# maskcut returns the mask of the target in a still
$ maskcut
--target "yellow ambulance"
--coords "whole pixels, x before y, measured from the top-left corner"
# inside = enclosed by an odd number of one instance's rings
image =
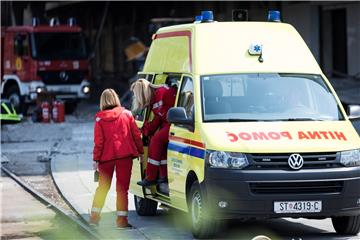
[[[136,211],[140,216],[155,215],[158,203],[187,212],[191,220],[193,235],[198,238],[208,237],[216,233],[224,219],[235,219],[297,217],[320,219],[330,217],[337,233],[356,235],[360,228],[360,138],[348,118],[360,117],[360,106],[351,106],[346,113],[328,80],[321,70],[309,49],[297,31],[291,25],[279,22],[279,12],[269,12],[269,22],[215,22],[211,12],[204,12],[194,23],[161,28],[154,34],[143,72],[139,72],[139,78],[145,78],[156,84],[163,84],[167,78],[179,81],[176,105],[169,110],[167,117],[171,124],[167,156],[168,183],[144,188],[135,183],[143,178],[147,163],[134,162],[130,190],[135,196]],[[152,117],[148,110],[136,115],[138,127],[142,126],[144,120]]]

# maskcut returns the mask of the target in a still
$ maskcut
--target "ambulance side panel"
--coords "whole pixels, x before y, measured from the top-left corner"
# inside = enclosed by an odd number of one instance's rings
[[[229,22],[223,23],[200,24],[195,26],[194,47],[194,72],[201,75],[232,73],[268,73],[272,72],[279,73],[304,73],[321,74],[321,70],[307,45],[296,30],[291,25],[283,23],[253,22]],[[251,44],[255,43],[262,45],[262,53],[263,63],[258,60],[259,57],[250,55],[248,51]]]
[[[191,66],[192,62],[190,52],[191,52],[191,48],[190,44],[191,40],[191,31],[183,31],[183,32],[171,34],[158,34],[156,39],[154,39],[151,45],[144,67],[144,72],[153,72],[164,73],[168,72],[175,73],[189,73],[191,70]]]

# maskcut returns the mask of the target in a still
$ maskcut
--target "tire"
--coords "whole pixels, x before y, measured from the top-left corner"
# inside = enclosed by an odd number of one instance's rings
[[[188,197],[189,215],[191,222],[192,233],[194,237],[199,239],[210,238],[216,235],[219,231],[222,225],[220,221],[211,218],[208,214],[209,209],[206,205],[206,201],[200,188],[198,181],[196,181],[191,185],[190,193]]]
[[[332,217],[332,223],[334,228],[337,233],[344,235],[357,235],[360,231],[360,215],[356,216],[352,216],[336,217]]]
[[[25,115],[26,115],[27,111],[27,104],[25,104],[24,99],[24,97],[20,95],[20,93],[19,88],[15,85],[14,85],[10,87],[9,88],[6,92],[6,97],[11,103],[14,107],[17,113],[21,113]]]
[[[137,214],[140,216],[152,216],[156,215],[158,202],[148,199],[144,198],[134,195],[134,202]]]

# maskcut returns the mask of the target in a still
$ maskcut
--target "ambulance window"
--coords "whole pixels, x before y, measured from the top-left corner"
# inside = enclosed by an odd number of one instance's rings
[[[155,84],[165,84],[166,80],[167,80],[168,76],[167,74],[159,74],[155,75],[155,77],[152,83]]]
[[[191,78],[186,76],[183,79],[180,93],[177,106],[180,107],[184,107],[186,111],[188,119],[189,118],[193,118],[194,108],[194,99],[193,82]]]
[[[336,99],[325,83],[321,76],[306,74],[248,73],[250,74],[232,74],[201,76],[202,96],[202,102],[204,121],[306,121],[331,121],[343,119],[341,112],[340,113]]]
[[[223,97],[227,97],[234,96],[232,97],[239,96],[237,97],[244,96],[244,90],[246,82],[244,80],[241,76],[235,76],[237,77],[228,76],[230,77],[226,79],[226,81],[221,82],[222,87],[223,91]]]

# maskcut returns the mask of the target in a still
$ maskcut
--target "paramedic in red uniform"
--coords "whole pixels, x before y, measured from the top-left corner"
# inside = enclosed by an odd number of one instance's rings
[[[134,98],[133,107],[135,111],[149,107],[155,116],[150,123],[147,119],[143,125],[142,132],[143,136],[150,137],[148,159],[145,179],[137,183],[142,186],[147,186],[159,184],[167,181],[167,149],[170,125],[166,119],[167,112],[174,105],[176,96],[177,88],[175,87],[169,87],[166,85],[155,85],[144,79],[140,79],[132,84],[131,89],[134,94]],[[157,182],[158,171],[160,176],[159,180]]]
[[[143,146],[141,137],[141,133],[136,124],[131,112],[121,107],[118,96],[113,89],[107,89],[103,91],[100,100],[100,107],[101,111],[97,113],[95,117],[94,138],[94,149],[93,153],[94,169],[99,171],[99,184],[96,190],[93,202],[90,219],[90,224],[94,225],[98,225],[100,218],[100,213],[104,203],[107,194],[110,187],[114,170],[116,173],[116,187],[117,197],[116,201],[117,215],[117,224],[118,228],[129,227],[127,216],[128,216],[128,192],[131,174],[132,164],[133,158],[142,157],[143,151]]]

